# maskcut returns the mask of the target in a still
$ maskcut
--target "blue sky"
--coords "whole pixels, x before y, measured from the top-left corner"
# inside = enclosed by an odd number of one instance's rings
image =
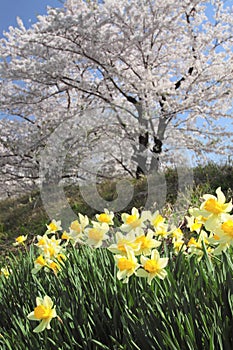
[[[46,14],[46,6],[57,7],[63,6],[59,0],[0,0],[0,37],[3,35],[3,31],[8,31],[9,26],[13,26],[13,27],[17,26],[16,17],[19,16],[23,21],[25,26],[29,28],[32,23],[36,22],[36,16],[39,14]]]

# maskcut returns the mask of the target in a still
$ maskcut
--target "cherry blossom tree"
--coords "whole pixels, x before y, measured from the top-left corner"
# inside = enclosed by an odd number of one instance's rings
[[[104,165],[102,175],[109,176],[120,170],[135,177],[158,171],[159,165],[172,159],[179,149],[185,148],[202,157],[209,152],[232,153],[232,147],[229,140],[232,136],[231,128],[233,65],[233,11],[222,0],[204,1],[186,1],[166,0],[161,2],[150,0],[89,1],[77,0],[67,0],[62,9],[48,9],[47,15],[38,16],[38,21],[27,30],[19,18],[17,28],[10,28],[0,43],[0,67],[1,111],[6,115],[15,117],[0,119],[1,168],[2,179],[15,180],[20,176],[33,184],[38,178],[41,153],[56,130],[66,130],[61,136],[66,154],[66,159],[63,165],[63,178],[77,178],[91,172],[91,167],[82,168],[84,158],[91,159],[92,154],[98,164],[100,153],[104,154]]]

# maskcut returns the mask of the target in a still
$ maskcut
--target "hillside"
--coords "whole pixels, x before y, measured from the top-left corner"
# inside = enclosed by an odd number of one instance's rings
[[[5,252],[10,246],[12,249],[12,243],[15,237],[28,234],[31,239],[37,234],[43,234],[45,230],[45,225],[50,220],[43,207],[39,192],[34,192],[29,195],[24,195],[20,197],[12,199],[8,199],[0,201],[0,253]],[[221,186],[223,192],[227,194],[229,200],[233,195],[233,165],[216,165],[211,163],[202,168],[201,166],[194,168],[194,179],[193,188],[190,194],[192,205],[196,202],[203,193],[214,193],[217,187]],[[66,197],[70,205],[75,213],[81,212],[82,214],[86,214],[92,218],[97,212],[88,206],[83,199],[77,187],[73,186],[65,189]],[[134,206],[141,209],[144,205],[147,197],[147,183],[145,179],[139,180],[130,180],[134,188],[134,195],[132,200],[124,211],[128,211]],[[165,173],[167,192],[166,204],[169,209],[175,202],[177,195],[177,175],[176,170],[168,169]],[[98,190],[101,196],[106,200],[111,201],[116,197],[116,183],[107,181],[99,185]],[[187,207],[191,204],[187,202],[183,204]]]

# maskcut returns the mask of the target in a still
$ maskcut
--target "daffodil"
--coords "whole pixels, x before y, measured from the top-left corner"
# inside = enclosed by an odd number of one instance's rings
[[[104,209],[104,213],[98,214],[96,214],[96,220],[97,218],[98,222],[103,223],[107,223],[109,225],[113,225],[114,223],[113,224],[114,213],[112,211],[110,212],[106,209]]]
[[[7,267],[2,267],[0,270],[0,277],[1,275],[4,276],[6,278],[8,278],[10,275],[12,271]]]
[[[48,238],[47,234],[42,235],[44,236],[38,235],[37,236],[37,243],[35,243],[36,246],[42,249],[47,245],[48,245],[49,240],[49,236]]]
[[[204,225],[207,230],[211,231],[221,217],[232,210],[232,201],[226,203],[226,199],[225,196],[221,190],[220,186],[216,191],[217,196],[215,196],[208,194],[203,195],[204,202],[201,204],[200,209],[195,208],[190,210],[191,214],[195,216],[196,217],[203,217],[203,221]]]
[[[36,306],[32,312],[27,315],[29,316],[27,316],[29,320],[33,320],[40,321],[40,324],[32,331],[38,333],[43,331],[46,329],[51,329],[50,323],[53,318],[57,317],[57,314],[55,309],[56,307],[55,305],[53,309],[53,303],[52,299],[48,296],[46,295],[43,299],[39,297],[36,298]]]
[[[54,233],[58,231],[62,230],[61,223],[61,221],[57,221],[53,219],[49,225],[45,225],[47,226],[47,229],[46,234]]]
[[[214,228],[212,227],[215,239],[220,245],[221,243],[222,248],[226,248],[228,246],[233,245],[233,216],[231,215],[224,215],[222,221],[219,220],[217,224]]]
[[[183,234],[182,230],[178,227],[178,228],[175,227],[171,229],[171,233],[172,241],[173,242],[180,240],[184,239],[183,238]]]
[[[174,253],[177,254],[181,251],[184,251],[186,248],[185,241],[182,239],[177,239],[179,240],[175,240],[174,239],[173,244]]]
[[[127,253],[126,246],[131,247],[135,254],[139,251],[141,244],[141,242],[136,242],[135,239],[136,237],[134,232],[132,231],[126,234],[122,234],[124,233],[118,231],[117,233],[116,231],[116,243],[113,244],[108,247],[108,250],[115,254],[127,255]]]
[[[98,248],[102,245],[103,241],[107,240],[109,237],[107,234],[108,230],[109,232],[109,227],[107,223],[100,223],[96,222],[92,221],[93,227],[89,227],[85,229],[85,233],[87,234],[87,238],[86,242],[87,244],[96,248]]]
[[[22,235],[21,235],[19,236],[15,239],[15,243],[13,243],[14,246],[23,245],[26,240],[27,240],[27,234],[26,236]]]
[[[61,239],[64,240],[68,242],[71,238],[70,234],[66,231],[63,231],[62,236],[61,234]]]
[[[198,235],[200,231],[203,224],[203,218],[201,216],[197,217],[191,216],[192,217],[188,216],[185,216],[185,218],[187,222],[187,228],[189,228],[190,232],[196,232]]]
[[[199,233],[198,239],[196,239],[193,237],[191,237],[187,244],[188,249],[188,253],[192,255],[196,255],[198,256],[198,260],[201,260],[204,255],[203,244],[205,247],[206,252],[210,255],[212,254],[214,250],[209,244],[209,238],[207,234],[204,230],[201,230],[200,235]]]
[[[134,252],[132,248],[128,246],[125,246],[126,250],[126,256],[119,255],[115,255],[114,258],[116,262],[118,268],[117,277],[120,281],[121,280],[123,279],[123,283],[127,283],[129,279],[129,277],[133,275],[138,268],[139,268],[140,264],[139,265],[137,259],[135,256]]]
[[[74,245],[77,243],[83,243],[83,236],[84,230],[89,224],[89,218],[85,215],[84,217],[83,215],[79,213],[78,215],[79,219],[72,222],[70,225],[68,234],[70,238]]]
[[[171,233],[171,231],[169,231],[169,225],[165,223],[161,223],[160,226],[159,224],[155,230],[154,234],[155,236],[159,236],[161,238],[167,238]]]
[[[160,214],[158,210],[156,212],[150,215],[149,220],[151,224],[155,230],[159,228],[159,226],[164,224],[165,220],[165,218]]]
[[[57,274],[61,269],[61,265],[59,263],[52,260],[52,261],[49,262],[48,267],[50,269],[53,271],[56,276]]]
[[[142,255],[141,254],[140,261],[141,263],[143,268],[138,269],[136,273],[137,277],[143,277],[147,278],[148,284],[150,285],[153,279],[153,278],[158,277],[159,279],[163,279],[167,276],[167,272],[164,268],[167,266],[168,262],[168,258],[160,258],[159,252],[155,249],[153,249],[151,254],[151,258],[146,257]]]
[[[34,262],[34,268],[32,269],[32,273],[34,274],[38,273],[41,269],[47,266],[48,266],[48,262],[47,261],[43,256],[44,255],[39,255]]]
[[[140,235],[135,238],[135,243],[139,243],[140,245],[139,251],[135,252],[135,255],[139,255],[143,254],[145,256],[150,255],[152,249],[160,246],[161,244],[161,242],[153,238],[154,234],[154,232],[153,231],[149,229],[146,235],[144,234]]]
[[[141,217],[137,208],[133,207],[131,211],[131,214],[123,213],[121,216],[123,223],[120,227],[120,229],[124,232],[128,232],[132,230],[140,229],[141,227],[145,227],[144,223],[142,222],[146,220],[146,216],[145,218]]]
[[[42,249],[43,253],[43,254],[46,258],[51,259],[56,258],[59,253],[60,253],[63,248],[60,244],[61,243],[61,239],[56,240],[54,236],[53,236]]]

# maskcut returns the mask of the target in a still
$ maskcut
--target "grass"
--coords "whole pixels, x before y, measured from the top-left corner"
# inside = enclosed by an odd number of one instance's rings
[[[105,249],[94,250],[85,246],[78,249],[71,249],[69,257],[62,271],[58,277],[53,274],[42,271],[36,276],[31,274],[34,255],[32,247],[26,255],[22,254],[16,259],[13,255],[10,260],[12,273],[8,279],[3,279],[0,285],[0,306],[1,310],[0,329],[0,339],[1,349],[17,350],[46,349],[57,350],[80,349],[116,349],[121,350],[152,349],[161,350],[212,349],[231,350],[233,343],[232,325],[233,317],[233,284],[232,280],[233,264],[232,252],[222,255],[217,262],[213,263],[204,258],[200,263],[194,257],[187,259],[181,254],[171,259],[167,268],[168,276],[164,281],[155,280],[150,287],[144,280],[133,276],[128,284],[124,284],[116,279],[114,262],[112,254]],[[57,312],[61,319],[62,323],[56,319],[52,320],[52,330],[39,335],[32,332],[36,324],[27,320],[26,315],[33,310],[36,296],[50,295],[56,305]]]

